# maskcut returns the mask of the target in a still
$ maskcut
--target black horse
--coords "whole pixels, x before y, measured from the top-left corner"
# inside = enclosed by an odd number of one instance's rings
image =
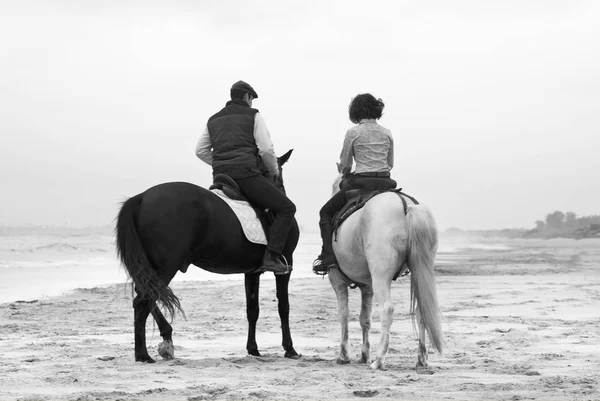
[[[179,300],[168,286],[178,271],[186,272],[189,265],[193,264],[208,271],[221,274],[244,273],[249,328],[246,348],[249,354],[260,357],[255,336],[259,310],[259,293],[260,273],[256,273],[266,246],[248,242],[236,216],[227,204],[211,191],[193,184],[182,182],[171,182],[158,185],[124,201],[118,215],[115,231],[117,251],[123,264],[132,280],[136,295],[133,301],[136,361],[154,363],[147,350],[145,330],[147,317],[151,312],[159,328],[163,341],[159,346],[159,354],[166,359],[172,359],[174,355],[171,326],[157,305],[157,301],[164,306],[172,318],[176,310],[183,312]],[[288,286],[290,277],[290,273],[275,276],[285,358],[299,358],[293,346],[289,325],[289,307]],[[291,267],[293,265],[293,253],[299,240],[299,229],[295,220],[282,253]],[[291,156],[291,150],[278,158],[279,170]],[[284,191],[282,174],[275,183]]]

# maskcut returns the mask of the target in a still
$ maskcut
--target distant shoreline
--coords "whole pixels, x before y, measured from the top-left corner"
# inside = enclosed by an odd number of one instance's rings
[[[518,229],[481,230],[464,230],[457,228],[449,228],[442,233],[447,236],[466,236],[491,237],[498,237],[516,239],[543,239],[566,238],[576,239],[593,238],[600,238],[600,227],[594,224],[589,226],[568,230],[550,229],[546,228],[542,229],[526,229],[522,228]]]
[[[586,226],[574,229],[551,229],[547,228],[537,229],[515,228],[471,230],[451,227],[441,231],[442,235],[450,237],[455,236],[477,236],[487,238],[494,237],[518,239],[542,239],[565,238],[581,239],[586,238],[600,238],[600,226],[596,224]],[[110,225],[86,226],[63,226],[41,225],[7,225],[5,226],[0,226],[0,236],[52,235],[74,236],[85,235],[97,235],[114,236],[114,227]],[[318,230],[302,230],[301,233],[307,234],[318,233]]]

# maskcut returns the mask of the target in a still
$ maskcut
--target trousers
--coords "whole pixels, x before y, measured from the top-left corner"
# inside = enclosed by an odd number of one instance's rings
[[[296,210],[295,204],[288,198],[284,192],[279,189],[268,179],[261,175],[257,175],[243,178],[234,179],[243,193],[250,203],[262,208],[267,208],[274,213],[274,219],[269,228],[267,249],[276,253],[281,254],[285,245],[294,217]]]

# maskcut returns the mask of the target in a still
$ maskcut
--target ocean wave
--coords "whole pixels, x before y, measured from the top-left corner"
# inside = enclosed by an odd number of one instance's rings
[[[512,249],[512,247],[506,244],[497,242],[484,242],[464,240],[457,241],[455,240],[442,240],[438,248],[438,253],[445,254],[452,254],[461,252],[466,250],[495,251],[506,251]]]
[[[33,254],[38,254],[42,255],[46,253],[50,254],[63,253],[67,254],[88,253],[106,253],[115,251],[114,241],[110,238],[101,237],[73,238],[37,237],[30,237],[6,238],[0,238],[0,252],[3,251],[12,253]]]
[[[99,253],[105,253],[109,252],[113,250],[113,246],[107,246],[103,248],[95,246],[87,246],[75,245],[67,243],[54,243],[50,244],[31,247],[25,248],[11,247],[7,249],[12,252],[33,253],[53,252],[68,253],[84,252]]]
[[[40,260],[36,261],[32,260],[0,260],[0,269],[11,268],[23,269],[48,268],[62,268],[78,266],[83,269],[93,266],[104,266],[108,265],[115,266],[119,265],[119,261],[115,258],[87,258],[89,259],[75,260]]]
[[[47,245],[39,246],[32,248],[29,249],[29,251],[42,251],[46,250],[67,251],[75,251],[79,250],[79,247],[71,244],[58,242],[56,243],[49,244]]]

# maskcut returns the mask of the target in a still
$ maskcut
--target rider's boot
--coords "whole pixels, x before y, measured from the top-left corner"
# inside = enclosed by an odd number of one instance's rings
[[[277,275],[288,274],[290,271],[287,265],[282,262],[279,255],[273,251],[266,249],[263,258],[261,262],[260,270],[263,272],[272,272]]]
[[[327,221],[321,221],[320,224],[321,235],[323,244],[321,253],[313,263],[313,273],[320,275],[324,275],[328,273],[329,269],[338,267],[337,261],[332,246],[332,239],[333,231],[331,222]]]

